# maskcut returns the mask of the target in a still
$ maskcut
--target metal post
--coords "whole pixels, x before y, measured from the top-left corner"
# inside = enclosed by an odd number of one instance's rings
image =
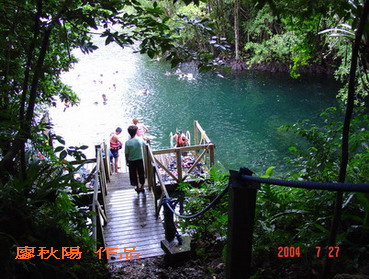
[[[228,223],[227,250],[226,275],[226,279],[242,279],[249,278],[251,273],[252,241],[255,212],[256,196],[259,185],[254,183],[243,180],[239,176],[243,174],[252,175],[251,171],[245,168],[241,168],[239,172],[235,171],[230,171],[229,205],[229,219]]]

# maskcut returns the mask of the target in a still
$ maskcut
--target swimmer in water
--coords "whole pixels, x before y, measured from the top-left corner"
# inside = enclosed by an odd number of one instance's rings
[[[64,104],[64,108],[63,112],[65,112],[67,108],[71,107],[70,106],[70,102],[67,100],[65,100]]]
[[[138,91],[138,94],[142,95],[140,94],[144,95],[147,95],[151,92],[147,89],[143,89],[143,90]]]

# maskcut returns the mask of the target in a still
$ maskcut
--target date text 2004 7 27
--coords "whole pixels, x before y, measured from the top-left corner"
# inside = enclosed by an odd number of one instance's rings
[[[277,257],[282,258],[301,257],[301,250],[300,246],[295,247],[293,246],[279,246],[278,248]],[[315,256],[318,258],[326,256],[325,255],[327,252],[327,256],[331,258],[337,258],[339,257],[340,247],[338,246],[330,246],[325,249],[319,246],[316,246],[316,252]]]

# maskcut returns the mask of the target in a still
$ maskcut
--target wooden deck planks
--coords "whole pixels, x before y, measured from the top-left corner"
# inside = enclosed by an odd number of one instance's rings
[[[165,251],[161,250],[160,241],[164,239],[164,230],[162,220],[155,218],[155,207],[152,194],[146,187],[146,192],[138,194],[135,192],[133,187],[129,185],[129,180],[128,173],[118,173],[111,176],[111,182],[108,186],[108,194],[106,198],[106,211],[108,222],[104,228],[104,234],[107,248],[119,248],[113,250],[114,253],[124,253],[124,247],[136,247],[136,252],[140,254],[140,258],[144,258],[163,255]],[[126,260],[128,259],[118,257],[108,260],[109,263],[113,263]]]

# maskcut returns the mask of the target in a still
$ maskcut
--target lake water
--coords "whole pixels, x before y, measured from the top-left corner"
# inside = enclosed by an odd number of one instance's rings
[[[63,81],[71,86],[81,99],[80,105],[68,108],[63,113],[64,105],[60,102],[57,107],[51,109],[51,116],[55,126],[54,131],[65,138],[67,145],[90,145],[86,152],[89,158],[94,156],[93,146],[105,139],[119,126],[123,128],[124,137],[133,117],[138,117],[149,129],[153,148],[169,148],[169,133],[179,129],[193,131],[193,121],[198,120],[216,146],[216,160],[220,161],[227,169],[238,169],[242,166],[248,167],[260,175],[270,166],[277,166],[277,171],[282,168],[284,157],[288,155],[287,149],[296,139],[276,129],[283,124],[291,124],[299,120],[310,119],[317,121],[318,114],[327,107],[337,104],[335,96],[339,87],[335,81],[325,77],[306,78],[297,80],[290,78],[288,74],[264,73],[251,72],[239,74],[210,72],[206,73],[198,73],[194,65],[188,64],[180,66],[182,72],[193,74],[193,80],[180,79],[167,63],[150,59],[145,56],[134,53],[130,48],[122,49],[115,45],[104,46],[103,42],[97,42],[100,48],[91,55],[75,54],[81,61],[70,72],[63,74]],[[102,101],[102,94],[106,94],[108,101],[105,106]],[[150,94],[144,95],[139,91],[147,88]]]

